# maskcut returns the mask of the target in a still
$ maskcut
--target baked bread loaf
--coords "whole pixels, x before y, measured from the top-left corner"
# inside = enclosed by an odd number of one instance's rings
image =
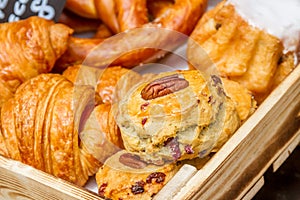
[[[279,83],[295,66],[297,60],[294,55],[297,54],[297,48],[287,48],[285,41],[290,41],[297,37],[292,34],[288,35],[286,34],[284,40],[270,33],[268,27],[272,28],[277,26],[270,23],[268,26],[263,28],[259,26],[253,25],[253,21],[250,20],[256,17],[248,19],[241,10],[242,7],[247,13],[247,3],[252,5],[250,1],[242,1],[230,0],[219,3],[216,7],[209,11],[201,18],[191,36],[188,46],[187,54],[192,67],[201,70],[202,56],[198,53],[204,50],[216,65],[217,69],[221,76],[226,77],[239,83],[250,90],[260,103]],[[257,7],[255,5],[251,10],[252,16],[261,16],[262,21],[267,12],[271,17],[277,14],[268,13],[272,8],[271,4],[264,14],[263,11],[268,3],[265,3],[261,9],[253,9]],[[274,3],[275,8],[278,6],[279,0]],[[282,7],[285,8],[285,3],[281,1]],[[263,23],[268,24],[266,19]],[[291,30],[291,26],[286,28]],[[298,35],[298,43],[300,39]],[[281,66],[284,66],[284,71]],[[289,20],[284,21],[289,22]]]
[[[129,151],[137,153],[146,161],[158,164],[167,161],[190,159],[207,155],[215,145],[220,146],[225,141],[221,138],[227,138],[237,129],[240,124],[240,119],[238,115],[233,101],[226,96],[224,92],[221,79],[216,76],[206,77],[200,72],[196,70],[169,72],[159,74],[155,79],[145,83],[139,84],[130,91],[118,104],[116,111],[116,119],[117,123],[120,128],[125,148]]]
[[[79,185],[84,185],[90,175],[94,175],[105,159],[120,149],[119,147],[107,139],[113,137],[106,137],[109,133],[105,132],[106,128],[102,125],[102,130],[99,124],[98,118],[101,119],[101,115],[107,112],[100,109],[94,110],[94,89],[90,86],[83,86],[75,85],[60,74],[41,74],[23,83],[17,90],[13,98],[9,99],[3,106],[1,110],[0,153],[2,155],[24,163],[63,179]],[[115,128],[109,119],[101,123],[109,123],[111,129]]]
[[[152,199],[153,196],[160,191],[160,190],[175,174],[180,168],[181,164],[170,163],[162,166],[147,164],[139,159],[138,155],[133,155],[126,151],[120,151],[108,158],[104,164],[99,170],[96,175],[96,180],[99,190],[99,195],[105,198],[114,199],[126,199],[130,200],[147,199]]]
[[[7,99],[11,98],[20,84],[29,79],[38,75],[38,74],[50,72],[54,65],[56,60],[65,52],[70,34],[71,34],[73,30],[62,24],[56,24],[52,21],[50,21],[37,17],[30,17],[28,19],[10,23],[4,23],[0,25],[0,47],[1,51],[0,62],[0,86],[1,90],[0,95],[0,107]]]

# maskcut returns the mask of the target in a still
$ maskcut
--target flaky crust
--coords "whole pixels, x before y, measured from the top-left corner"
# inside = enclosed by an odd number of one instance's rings
[[[54,22],[37,17],[32,17],[17,22],[0,24],[0,37],[2,41],[0,43],[1,52],[0,63],[0,84],[1,88],[0,101],[0,105],[13,95],[20,84],[29,79],[36,76],[41,73],[45,73],[50,72],[54,65],[56,60],[65,52],[67,45],[68,39],[73,30],[61,24],[54,24]]]
[[[284,59],[283,46],[282,42],[277,38],[256,27],[252,26],[236,12],[234,6],[223,1],[213,9],[205,14],[199,22],[191,35],[188,46],[188,58],[193,66],[199,68],[202,62],[199,55],[195,54],[197,48],[202,48],[216,65],[218,70],[221,75],[230,79],[238,82],[248,89],[257,97],[267,96],[273,88],[275,76],[282,60],[288,65],[287,69],[294,68],[294,63],[288,61]],[[256,98],[261,102],[263,98]]]
[[[76,86],[61,75],[55,74],[42,74],[23,83],[17,90],[14,97],[5,103],[1,110],[0,153],[5,156],[32,166],[63,179],[79,185],[83,185],[87,181],[88,177],[94,174],[101,165],[100,160],[92,153],[97,146],[98,152],[111,152],[112,155],[115,151],[108,149],[101,149],[102,145],[106,142],[93,139],[93,146],[86,145],[89,138],[100,138],[99,128],[95,119],[93,124],[89,118],[89,114],[94,108],[94,89],[88,86]],[[88,131],[92,127],[99,131]],[[85,137],[80,136],[84,131]]]
[[[243,121],[244,121],[250,116],[251,116],[257,107],[256,102],[252,93],[246,88],[237,82],[230,80],[226,78],[222,78],[222,80],[224,88],[226,94],[233,102],[236,108],[239,118]]]
[[[100,130],[104,133],[105,133],[107,139],[113,143],[115,145],[121,149],[124,149],[123,141],[122,140],[120,131],[115,121],[115,117],[112,112],[110,104],[101,104],[95,107],[95,114],[100,126]]]

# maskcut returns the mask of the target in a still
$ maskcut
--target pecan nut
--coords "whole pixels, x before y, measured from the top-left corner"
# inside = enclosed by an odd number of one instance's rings
[[[123,164],[132,168],[138,169],[142,169],[146,167],[147,165],[147,163],[141,160],[139,156],[137,155],[132,154],[128,153],[126,153],[122,154],[119,158],[119,162]]]
[[[178,76],[180,75],[177,74],[173,74],[175,75],[172,75],[160,78],[155,80],[151,82],[141,91],[141,95],[144,100],[149,100],[164,96],[175,92],[183,89],[189,86],[189,82],[185,79]]]

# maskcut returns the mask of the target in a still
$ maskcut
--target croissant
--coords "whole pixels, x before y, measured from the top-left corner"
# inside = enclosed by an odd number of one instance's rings
[[[17,160],[58,177],[79,185],[84,185],[88,178],[96,172],[106,158],[118,151],[120,148],[105,138],[105,129],[100,127],[98,119],[105,111],[94,109],[94,89],[90,86],[83,86],[75,85],[63,76],[56,74],[41,74],[23,83],[17,90],[14,97],[8,100],[3,106],[1,110],[0,153],[5,156]]]
[[[64,53],[67,48],[68,39],[73,30],[64,25],[60,24],[54,24],[54,22],[37,17],[31,17],[29,18],[18,22],[6,23],[0,25],[0,36],[1,40],[0,45],[1,52],[0,61],[0,86],[1,90],[0,95],[0,107],[7,99],[11,98],[20,84],[29,79],[41,73],[45,73],[50,72],[54,65],[56,60]]]

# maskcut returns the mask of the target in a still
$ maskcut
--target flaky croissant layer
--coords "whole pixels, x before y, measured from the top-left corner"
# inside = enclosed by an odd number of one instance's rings
[[[73,30],[62,24],[56,24],[52,21],[50,21],[37,17],[30,17],[28,19],[10,23],[5,23],[0,25],[0,86],[1,90],[0,95],[0,107],[8,99],[12,97],[18,86],[25,81],[42,73],[50,72],[54,65],[56,60],[64,53],[67,47],[68,38],[73,33]]]
[[[102,148],[110,148],[109,144],[102,140],[98,142],[97,138],[103,138],[99,129],[96,122],[91,122],[89,115],[94,108],[94,89],[89,86],[76,86],[62,75],[54,74],[42,74],[23,83],[17,90],[14,96],[4,104],[1,110],[0,153],[5,156],[22,162],[66,180],[79,185],[84,185],[89,176],[93,175],[97,171],[101,164],[99,157],[102,152],[110,152],[114,153],[114,149],[111,150]],[[79,132],[82,128],[85,136],[81,136]],[[88,145],[92,137],[94,146]],[[96,147],[100,155],[94,154]],[[89,125],[82,126],[84,122]]]

